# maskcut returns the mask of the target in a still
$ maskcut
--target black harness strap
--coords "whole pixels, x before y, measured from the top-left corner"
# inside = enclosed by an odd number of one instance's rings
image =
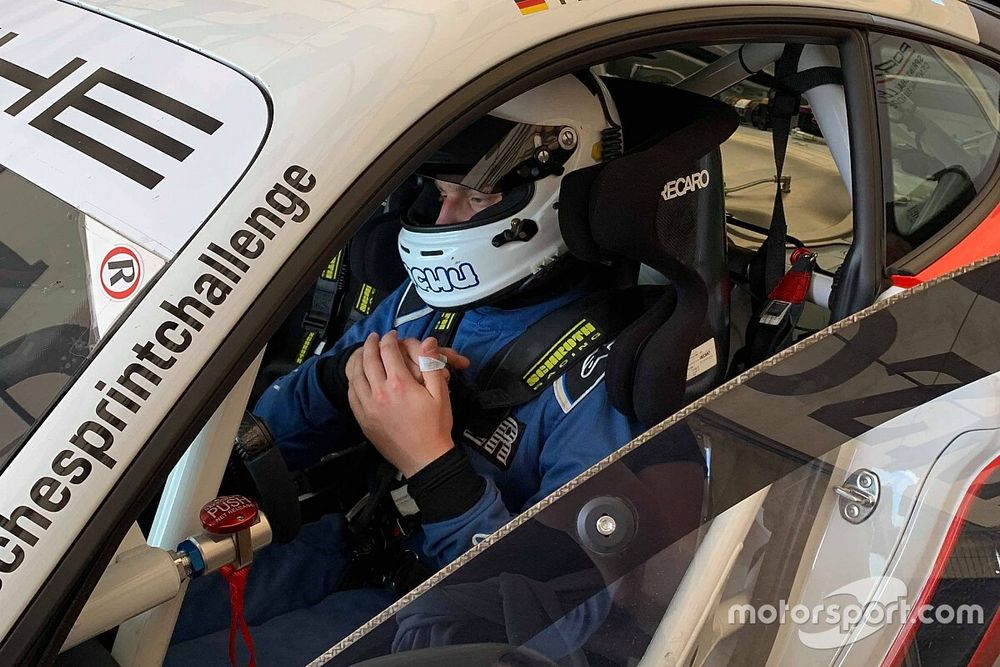
[[[844,82],[842,70],[838,67],[822,66],[799,71],[788,77],[784,83],[785,87],[796,92],[800,95],[818,86],[833,84],[842,86]]]
[[[641,311],[642,295],[638,289],[616,292],[610,291],[587,295],[545,316],[494,355],[485,365],[475,382],[458,372],[453,375],[452,394],[456,443],[464,437],[467,444],[483,444],[496,432],[502,430],[514,407],[530,400],[602,345],[614,338]],[[393,479],[384,468],[380,471],[378,488],[355,507],[358,513],[349,520],[354,554],[343,587],[390,583],[400,594],[408,591],[433,573],[405,548],[403,541],[419,523],[415,516],[400,516],[399,507],[388,500]],[[442,347],[451,346],[463,316],[462,311],[436,311],[430,332]],[[414,300],[398,311],[396,316],[422,312],[421,304]],[[475,450],[482,454],[486,450],[481,446]]]
[[[348,275],[348,248],[345,247],[338,252],[323,271],[317,280],[309,309],[303,318],[302,325],[304,332],[296,354],[295,364],[300,364],[315,352],[319,344],[327,339],[329,327],[340,307]]]
[[[376,288],[366,283],[362,283],[358,291],[358,295],[354,303],[352,313],[350,319],[351,323],[368,315],[373,311],[379,300],[379,294]]]
[[[510,414],[514,407],[529,402],[602,345],[612,340],[641,313],[643,302],[641,289],[635,288],[621,291],[605,291],[587,295],[543,317],[486,362],[474,382],[463,377],[465,398],[462,423],[465,427],[465,434],[480,438],[488,437]]]
[[[803,310],[805,295],[800,288],[804,282],[806,291],[815,265],[815,255],[811,253],[799,254],[786,276],[785,267],[786,243],[788,239],[781,180],[791,127],[791,117],[799,111],[801,94],[820,85],[843,84],[843,72],[837,67],[817,67],[797,72],[803,44],[788,44],[775,67],[776,89],[773,113],[773,138],[776,173],[776,188],[771,223],[765,240],[752,261],[751,270],[751,288],[756,299],[746,335],[747,345],[741,356],[741,370],[753,366],[776,353],[791,342],[793,329]],[[790,291],[798,295],[793,298],[782,294]],[[784,282],[792,284],[790,289]]]
[[[753,336],[749,339],[749,346],[745,356],[748,368],[772,356],[792,343],[795,326],[802,314],[816,262],[816,255],[804,247],[793,252],[792,265],[786,274],[771,293],[757,320],[752,323]]]
[[[457,331],[464,314],[462,311],[439,311],[432,327],[431,334],[437,339],[439,347],[450,347]]]
[[[274,543],[289,543],[297,534],[301,525],[300,507],[295,482],[274,442],[273,436],[265,424],[247,410],[242,417],[234,445],[235,451],[253,482],[258,496],[271,524]]]
[[[426,579],[433,571],[418,560],[415,554],[404,546],[404,540],[420,524],[416,516],[403,516],[395,502],[388,502],[396,481],[396,470],[387,464],[379,468],[376,488],[355,506],[357,514],[347,517],[352,537],[352,561],[342,584],[342,589],[370,585],[382,585],[389,583],[400,594],[404,594]],[[451,346],[464,313],[460,311],[438,311],[431,327],[431,335],[435,336],[440,347]],[[421,312],[423,304],[410,286],[395,314],[399,320],[402,310],[409,312]]]
[[[755,295],[759,297],[758,316],[760,307],[766,300],[767,295],[784,275],[785,249],[787,230],[781,186],[781,179],[791,126],[791,119],[799,110],[800,94],[783,83],[795,75],[803,44],[788,44],[775,67],[777,85],[772,113],[774,157],[776,170],[776,187],[771,222],[767,237],[754,257],[751,268],[751,287]]]
[[[792,116],[799,112],[800,92],[787,84],[795,77],[803,46],[799,44],[787,44],[775,67],[776,88],[772,113],[774,158],[776,171],[775,181],[776,185],[771,222],[765,240],[751,261],[750,270],[750,287],[754,302],[746,333],[746,346],[739,355],[737,366],[739,372],[760,362],[761,351],[774,349],[777,344],[772,338],[787,329],[783,326],[763,325],[774,317],[785,318],[788,314],[788,308],[779,313],[766,312],[774,306],[769,296],[784,276],[787,232],[781,180],[791,127]]]
[[[303,327],[306,331],[324,335],[334,314],[337,310],[338,298],[342,291],[343,285],[347,273],[346,248],[342,248],[335,256],[317,279],[311,305],[303,320]]]

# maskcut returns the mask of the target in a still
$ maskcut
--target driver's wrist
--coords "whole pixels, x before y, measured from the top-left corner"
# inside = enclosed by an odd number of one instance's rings
[[[411,479],[437,460],[450,451],[456,448],[452,440],[450,438],[439,442],[422,447],[418,454],[419,458],[399,463],[398,468],[406,479]]]
[[[359,343],[344,348],[332,354],[322,356],[318,361],[316,371],[319,384],[322,392],[334,407],[342,414],[348,417],[353,417],[348,398],[348,382],[346,374],[346,366],[352,354],[363,345]]]

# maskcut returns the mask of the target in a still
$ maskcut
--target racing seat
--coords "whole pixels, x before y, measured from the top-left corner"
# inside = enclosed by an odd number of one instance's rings
[[[607,359],[606,385],[610,400],[619,411],[651,427],[724,379],[728,357],[728,303],[724,195],[719,146],[738,128],[738,115],[726,104],[693,93],[640,82],[622,81],[617,90],[630,85],[629,96],[656,100],[656,109],[664,109],[658,131],[619,159],[569,174],[563,181],[560,199],[560,228],[572,253],[587,261],[628,260],[644,263],[665,276],[669,283],[652,296],[644,313],[618,335]],[[622,513],[620,526],[629,523],[629,514],[642,515],[635,522],[644,535],[614,553],[594,555],[610,581],[693,532],[699,526],[705,483],[703,461],[695,461],[694,434],[682,424],[663,431],[617,465],[623,469],[613,488],[579,486],[580,504],[564,501],[567,507],[587,508],[597,498],[619,495],[629,498],[633,509],[605,504],[602,511]],[[574,511],[561,528],[572,534],[580,520]],[[595,552],[587,537],[580,536],[581,545]],[[629,117],[621,116],[627,133]]]
[[[560,198],[560,227],[571,253],[591,263],[624,258],[645,264],[662,274],[669,281],[644,314],[618,335],[608,359],[607,380],[610,399],[618,410],[652,426],[721,382],[727,370],[729,327],[724,194],[720,146],[736,129],[739,116],[724,103],[692,93],[645,82],[617,80],[609,87],[619,107],[626,130],[638,127],[641,141],[622,158],[571,173],[564,178]],[[651,130],[650,112],[659,117],[657,134]]]

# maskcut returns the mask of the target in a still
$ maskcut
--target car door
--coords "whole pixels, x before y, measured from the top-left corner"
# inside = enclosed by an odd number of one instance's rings
[[[322,656],[314,664],[375,666],[437,664],[637,664],[895,664],[904,654],[934,656],[952,665],[959,656],[996,657],[990,627],[1000,602],[991,547],[1000,540],[1000,515],[993,501],[1000,427],[996,397],[1000,386],[1000,347],[988,333],[1000,312],[1000,262],[977,265],[892,298],[824,331],[675,415],[547,498]],[[685,506],[668,501],[679,491],[700,498],[702,490],[671,466],[669,443],[689,430],[709,455],[708,499],[699,529],[678,535]],[[958,584],[975,593],[959,599],[980,612],[958,622],[945,614],[915,623],[926,636],[909,631],[912,609],[931,599],[924,591],[930,583],[939,591]],[[936,599],[939,610],[957,604],[955,596]],[[967,569],[935,565],[961,557]]]

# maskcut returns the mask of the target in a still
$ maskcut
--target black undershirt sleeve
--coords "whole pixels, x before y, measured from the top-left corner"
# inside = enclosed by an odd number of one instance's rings
[[[475,472],[464,451],[456,446],[423,468],[408,479],[408,492],[420,509],[422,523],[434,523],[454,518],[463,514],[474,506],[483,495],[486,485],[485,479]]]
[[[352,353],[364,345],[361,343],[357,343],[330,355],[321,357],[317,363],[317,376],[320,387],[324,394],[333,406],[345,417],[353,419],[353,415],[348,398],[348,380],[346,376],[346,365]]]

